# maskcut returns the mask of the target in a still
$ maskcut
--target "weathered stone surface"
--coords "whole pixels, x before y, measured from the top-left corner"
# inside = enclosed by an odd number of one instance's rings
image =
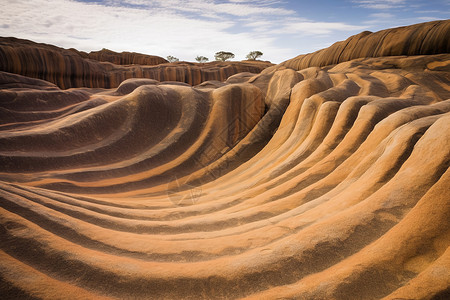
[[[450,53],[437,54],[359,58],[338,64],[299,70],[278,66],[263,74],[237,74],[225,82],[209,81],[193,87],[180,82],[168,82],[139,78],[129,79],[112,89],[78,88],[63,90],[48,82],[0,71],[0,295],[8,299],[38,298],[47,299],[200,299],[223,298],[284,299],[446,299],[450,293]]]

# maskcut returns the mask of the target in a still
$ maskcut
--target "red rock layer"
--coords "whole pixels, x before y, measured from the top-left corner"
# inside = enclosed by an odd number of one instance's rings
[[[443,20],[384,30],[373,33],[368,31],[349,37],[347,40],[338,42],[327,48],[305,55],[301,55],[282,63],[281,65],[298,70],[314,66],[319,67],[336,64],[358,58],[391,56],[406,55],[423,55],[445,53],[450,53],[450,20]]]
[[[160,64],[156,66],[136,65],[125,66],[83,58],[78,51],[62,49],[51,45],[40,44],[29,41],[12,38],[0,38],[0,71],[8,72],[45,80],[53,83],[64,89],[76,87],[109,88],[117,87],[123,81],[129,78],[144,78],[155,79],[159,81],[178,81],[192,85],[196,85],[208,80],[224,81],[230,76],[242,72],[260,73],[264,68],[273,65],[267,62],[250,61],[240,62],[214,62],[203,64],[181,62],[170,64]],[[121,53],[116,59],[120,61],[129,58]]]

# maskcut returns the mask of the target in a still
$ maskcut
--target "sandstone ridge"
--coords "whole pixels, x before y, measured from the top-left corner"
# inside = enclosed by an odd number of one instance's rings
[[[128,65],[132,64],[147,65],[156,65],[164,63],[168,63],[168,61],[161,57],[132,52],[123,52],[119,53],[112,51],[108,49],[103,49],[98,51],[92,51],[88,53],[82,52],[78,52],[82,57],[96,60],[100,61],[109,62],[119,65]]]
[[[284,66],[299,70],[314,66],[320,67],[339,63],[359,58],[409,55],[424,55],[444,53],[450,53],[450,39],[448,38],[450,30],[450,20],[443,20],[383,30],[374,33],[367,31],[361,33],[350,37],[347,40],[338,42],[327,48],[305,55],[301,55],[280,64]]]

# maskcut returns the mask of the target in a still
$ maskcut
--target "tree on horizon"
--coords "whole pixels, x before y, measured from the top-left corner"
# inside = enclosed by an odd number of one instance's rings
[[[204,63],[210,60],[206,57],[204,56],[197,56],[195,59],[196,61],[200,63]]]
[[[255,60],[259,57],[263,55],[264,54],[260,51],[252,51],[248,54],[247,54],[246,58],[249,60]]]
[[[173,56],[169,55],[168,57],[167,55],[167,60],[170,62],[178,62],[179,60],[179,59]]]
[[[225,61],[229,59],[234,58],[235,56],[232,52],[220,51],[215,53],[215,59],[218,61]]]

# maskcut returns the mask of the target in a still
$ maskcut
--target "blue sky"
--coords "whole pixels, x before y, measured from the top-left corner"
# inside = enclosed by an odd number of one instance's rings
[[[0,0],[0,36],[12,36],[55,45],[66,48],[72,47],[84,51],[98,50],[106,48],[116,51],[133,51],[165,57],[171,55],[187,61],[193,61],[198,54],[213,60],[216,51],[230,51],[236,54],[235,60],[245,59],[246,54],[253,50],[258,50],[264,53],[262,59],[278,63],[301,54],[312,52],[327,47],[336,42],[365,30],[374,31],[394,27],[430,21],[450,18],[450,0],[431,0],[427,1],[405,0],[346,0],[342,1],[320,0],[305,1],[281,0],[258,0],[252,1],[236,0],[70,0]]]

